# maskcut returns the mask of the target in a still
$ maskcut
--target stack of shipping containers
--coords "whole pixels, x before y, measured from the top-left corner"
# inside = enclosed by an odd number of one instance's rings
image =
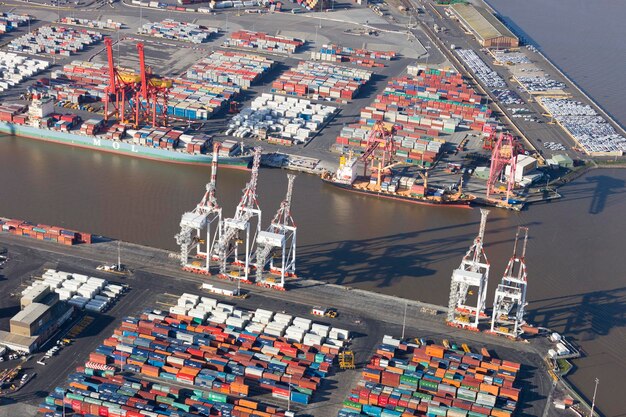
[[[278,408],[249,398],[252,394],[271,393],[272,397],[285,400],[289,397],[292,403],[307,404],[329,371],[339,348],[350,335],[347,331],[313,323],[309,319],[258,309],[253,312],[236,308],[213,299],[184,293],[169,313],[147,312],[137,318],[127,317],[108,339],[91,354],[87,363],[68,376],[69,388],[55,388],[40,407],[42,412],[59,411],[64,407],[80,414],[92,413],[111,416],[142,416],[142,410],[168,416],[175,412],[182,417],[202,415],[277,417],[285,415]],[[172,384],[183,385],[189,389],[176,388]],[[123,375],[115,375],[115,370],[123,370]]]
[[[73,53],[81,51],[86,47],[102,40],[102,36],[99,32],[83,29],[74,29],[58,26],[52,27],[48,26],[44,26],[32,32],[12,41],[7,46],[8,49],[16,52],[22,52],[37,55],[35,54],[45,53],[53,55],[57,55],[69,56]]]
[[[520,393],[516,379],[520,367],[519,363],[491,358],[485,350],[480,354],[434,345],[407,344],[386,336],[367,366],[363,369],[361,379],[343,403],[344,407],[339,413],[338,417],[358,417],[362,416],[383,417],[427,416],[467,417],[511,417],[516,408]]]
[[[41,240],[70,245],[77,243],[91,243],[91,234],[78,232],[58,227],[32,223],[19,220],[5,219],[0,219],[0,230],[16,235],[29,237]]]
[[[304,41],[294,38],[282,36],[273,36],[263,32],[243,31],[238,31],[232,33],[229,39],[225,41],[225,46],[256,49],[271,52],[287,53],[290,54],[294,53],[304,45]]]
[[[176,40],[198,44],[208,41],[211,36],[219,33],[219,29],[206,27],[191,23],[182,23],[169,19],[159,22],[148,22],[138,29],[138,33],[155,37]]]
[[[361,110],[361,117],[358,124],[349,125],[342,129],[336,141],[339,145],[363,148],[367,146],[367,138],[373,125],[380,120],[395,126],[396,132],[394,137],[396,154],[396,159],[405,162],[430,166],[438,156],[445,141],[440,135],[454,133],[460,127],[482,132],[493,126],[491,113],[487,106],[481,104],[481,97],[469,87],[458,73],[428,69],[419,71],[415,74],[391,80],[383,92],[377,96],[375,102]]]
[[[217,50],[213,52],[207,57],[199,61],[187,70],[187,78],[191,80],[208,81],[227,84],[232,83],[246,89],[256,82],[274,66],[275,62],[262,56],[238,52]]]
[[[360,88],[370,80],[372,73],[368,71],[361,69],[340,66],[332,64],[311,62],[300,62],[298,66],[294,69],[289,70],[283,73],[278,80],[272,83],[272,91],[289,95],[306,96],[315,96],[337,100],[341,99],[350,100],[354,98],[358,92]]]
[[[384,67],[384,64],[375,62],[380,60],[389,61],[395,58],[396,54],[394,51],[372,51],[364,49],[352,48],[332,44],[330,45],[323,45],[318,52],[311,52],[311,58],[312,60],[336,62],[349,62],[368,67]]]
[[[30,17],[27,15],[22,15],[8,12],[2,12],[0,15],[0,33],[7,33],[12,31],[16,29],[17,27],[26,25],[29,23]]]

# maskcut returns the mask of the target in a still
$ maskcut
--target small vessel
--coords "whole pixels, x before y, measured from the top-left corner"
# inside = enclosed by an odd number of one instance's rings
[[[428,189],[427,173],[418,172],[420,178],[395,175],[382,175],[387,167],[379,167],[377,172],[369,177],[357,175],[358,158],[350,156],[341,156],[339,167],[335,173],[324,172],[321,178],[326,183],[348,191],[366,195],[418,204],[436,206],[446,206],[464,208],[469,208],[474,197],[463,194],[461,185],[455,193],[440,189],[432,190]],[[418,183],[421,178],[423,184]]]

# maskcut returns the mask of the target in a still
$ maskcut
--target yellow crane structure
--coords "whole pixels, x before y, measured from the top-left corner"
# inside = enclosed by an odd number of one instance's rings
[[[350,350],[346,350],[339,353],[338,357],[339,361],[340,369],[355,369],[355,363],[354,352]]]

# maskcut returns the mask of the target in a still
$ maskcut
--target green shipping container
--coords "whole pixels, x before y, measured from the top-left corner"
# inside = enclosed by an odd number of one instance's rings
[[[176,408],[184,411],[188,413],[190,412],[190,406],[186,404],[174,402],[171,405]]]
[[[224,394],[213,392],[209,392],[208,395],[208,399],[211,401],[213,401],[221,403],[226,403],[227,401],[227,396]]]
[[[347,400],[346,399],[343,403],[344,407],[346,407],[354,410],[361,411],[362,405],[358,403]]]

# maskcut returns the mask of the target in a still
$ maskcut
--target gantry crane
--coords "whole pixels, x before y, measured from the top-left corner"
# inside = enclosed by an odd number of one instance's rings
[[[291,275],[295,275],[296,253],[296,236],[297,228],[291,215],[291,204],[295,175],[289,174],[287,191],[285,198],[282,202],[267,230],[259,233],[256,241],[257,245],[256,254],[256,281],[257,285],[266,286],[282,290],[285,290],[285,277]],[[270,272],[280,275],[280,281],[274,279],[274,277],[265,277],[264,270],[269,260],[270,266]],[[280,252],[281,262],[279,267],[274,264],[274,257],[279,250]]]
[[[367,147],[366,149],[359,159],[364,163],[364,171],[363,175],[367,176],[367,169],[369,161],[374,158],[375,151],[380,148],[382,149],[382,156],[380,166],[384,168],[393,156],[394,146],[393,137],[394,127],[387,124],[381,121],[377,121],[373,126],[367,138]],[[381,175],[379,169],[379,177]]]
[[[205,274],[210,274],[210,268],[211,254],[222,233],[222,209],[218,204],[216,198],[216,185],[218,162],[219,143],[214,143],[210,182],[206,186],[206,191],[201,201],[192,211],[183,214],[180,224],[181,230],[175,237],[181,251],[180,256],[183,269],[188,271]],[[196,257],[205,258],[204,267],[198,260],[190,262],[190,253],[196,248]],[[206,228],[206,233],[203,238],[203,232]]]
[[[479,232],[472,245],[464,257],[459,268],[452,272],[447,321],[449,325],[478,330],[479,319],[486,317],[484,313],[489,270],[490,266],[483,248],[484,234],[489,210],[481,209],[481,219]],[[473,291],[478,291],[475,305],[468,305],[468,296],[473,295]]]
[[[154,128],[160,125],[167,126],[167,112],[169,91],[172,85],[172,81],[160,78],[152,74],[150,70],[146,68],[145,63],[144,45],[140,42],[137,46],[139,58],[141,84],[135,99],[134,107],[135,113],[135,124],[137,125],[150,122]]]
[[[261,210],[258,204],[256,190],[262,149],[258,146],[254,151],[254,157],[250,180],[246,185],[243,191],[243,195],[236,209],[235,217],[222,220],[222,233],[213,249],[212,255],[216,258],[220,266],[220,273],[222,277],[239,279],[245,282],[250,282],[249,278],[250,268],[250,253],[253,246],[260,231],[261,225]],[[243,268],[243,277],[239,271],[227,269],[227,263],[232,254],[234,258],[233,264]],[[244,261],[239,260],[239,251],[238,246],[243,243],[245,244]],[[256,229],[251,238],[251,222],[254,216],[257,216]],[[245,242],[239,235],[245,231]]]
[[[137,44],[140,70],[138,74],[131,70],[124,70],[116,67],[113,58],[112,40],[108,36],[104,41],[107,52],[109,83],[106,90],[104,119],[108,121],[113,115],[122,125],[131,122],[135,128],[144,123],[150,122],[154,126],[167,124],[167,106],[168,94],[172,84],[171,80],[162,79],[153,75],[145,66],[144,46],[141,42]]]
[[[525,309],[526,305],[527,275],[525,259],[526,248],[528,237],[528,228],[519,226],[517,231],[514,245],[513,254],[508,263],[501,282],[498,286],[495,293],[492,316],[491,327],[492,332],[512,337],[518,337],[522,332],[521,327],[525,324],[524,317]],[[521,255],[518,255],[518,243],[521,233],[524,233],[523,243],[521,251]]]
[[[493,147],[491,161],[489,176],[487,183],[487,189],[486,193],[487,199],[501,190],[496,186],[498,182],[506,182],[506,196],[505,203],[508,204],[515,185],[515,173],[517,162],[517,147],[516,142],[512,135],[505,133],[501,133],[497,139]],[[507,179],[503,181],[506,165],[510,165],[510,171]]]
[[[132,95],[134,87],[133,86],[137,79],[129,78],[129,74],[118,70],[115,66],[113,58],[112,39],[105,36],[104,41],[107,54],[109,82],[105,90],[105,94],[104,103],[105,107],[104,112],[104,120],[107,121],[113,116],[122,124],[126,124],[126,104]]]

